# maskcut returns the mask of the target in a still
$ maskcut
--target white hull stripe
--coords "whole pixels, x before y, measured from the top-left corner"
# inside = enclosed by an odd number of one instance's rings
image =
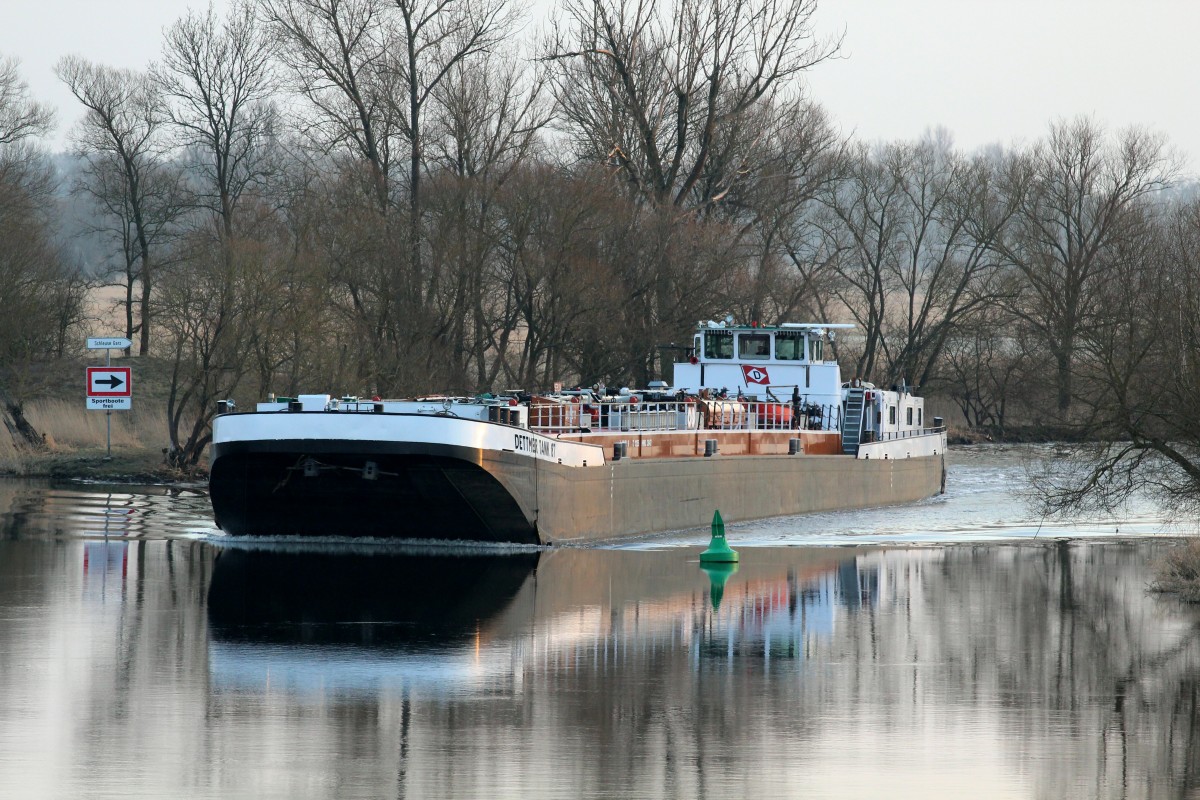
[[[448,416],[323,412],[271,412],[223,415],[215,418],[213,425],[213,442],[217,445],[236,442],[302,440],[361,442],[393,441],[443,445],[501,452],[509,452],[571,467],[597,467],[605,464],[604,448],[600,446],[556,439],[517,427]]]

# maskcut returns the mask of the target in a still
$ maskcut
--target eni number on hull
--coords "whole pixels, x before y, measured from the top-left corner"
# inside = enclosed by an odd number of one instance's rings
[[[707,525],[718,507],[727,521],[912,502],[943,490],[946,434],[940,419],[925,420],[923,400],[901,384],[886,391],[856,380],[843,382],[837,363],[824,357],[829,338],[844,324],[794,324],[766,327],[707,322],[699,326],[685,361],[675,364],[673,386],[657,381],[645,390],[611,389],[601,385],[551,393],[405,400],[363,399],[322,394],[270,399],[245,413],[224,402],[214,420],[209,491],[218,525],[228,533],[255,537],[322,536],[471,540],[536,544],[600,541]]]

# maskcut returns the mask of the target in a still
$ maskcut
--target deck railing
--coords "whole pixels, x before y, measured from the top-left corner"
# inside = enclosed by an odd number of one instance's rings
[[[947,426],[941,426],[932,428],[923,428],[908,430],[884,432],[870,432],[870,438],[864,438],[863,443],[893,441],[937,434],[944,432]]]
[[[837,430],[840,422],[840,407],[803,404],[795,409],[792,404],[725,399],[674,401],[647,401],[633,402],[623,398],[616,401],[586,402],[534,401],[529,408],[529,427],[538,432],[552,434],[587,432],[657,431],[661,432],[710,430],[731,431],[756,430],[762,431]]]

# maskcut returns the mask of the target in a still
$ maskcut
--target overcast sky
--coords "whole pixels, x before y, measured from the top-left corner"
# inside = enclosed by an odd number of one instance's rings
[[[1085,114],[1112,128],[1136,124],[1164,133],[1186,156],[1190,172],[1200,172],[1200,108],[1195,89],[1200,73],[1200,3],[1195,0],[1143,0],[1139,3],[1091,0],[821,0],[817,18],[819,29],[829,35],[845,30],[844,58],[818,66],[809,76],[810,91],[843,129],[867,140],[912,139],[931,127],[946,127],[961,148],[969,150],[991,143],[1028,143],[1042,136],[1051,120]],[[61,146],[65,132],[78,115],[76,102],[52,74],[52,64],[68,52],[113,65],[141,68],[158,55],[161,30],[191,6],[204,7],[194,0],[6,0],[0,31],[0,55],[18,57],[33,92],[59,109],[59,131],[52,145]],[[551,0],[539,0],[535,8],[546,9]]]

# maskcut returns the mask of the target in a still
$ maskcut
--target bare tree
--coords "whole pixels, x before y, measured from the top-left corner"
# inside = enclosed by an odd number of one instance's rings
[[[1200,204],[1194,201],[1167,210],[1143,201],[1126,211],[1144,222],[1128,231],[1107,250],[1106,280],[1094,290],[1094,322],[1079,334],[1072,372],[1074,430],[1089,443],[1078,448],[1070,460],[1038,478],[1034,489],[1047,510],[1059,512],[1115,508],[1144,491],[1166,506],[1193,512],[1200,504],[1200,436],[1194,421],[1200,412],[1200,272],[1194,255],[1200,245]]]
[[[801,97],[791,102],[763,104],[747,117],[746,136],[750,144],[739,149],[736,156],[744,176],[716,209],[720,212],[711,216],[738,226],[738,236],[745,240],[748,259],[730,268],[744,273],[742,280],[745,290],[725,303],[738,319],[763,321],[825,318],[824,306],[830,295],[822,273],[827,265],[812,260],[818,255],[810,249],[816,232],[811,220],[820,198],[838,180],[845,165],[845,139],[835,132],[823,108]],[[715,180],[727,170],[719,165],[710,170]]]
[[[549,109],[543,100],[541,75],[528,73],[518,60],[483,54],[453,67],[435,92],[436,104],[430,117],[428,154],[431,177],[428,195],[429,290],[432,337],[430,373],[446,372],[447,387],[461,390],[490,385],[487,344],[509,334],[515,321],[506,303],[496,303],[502,281],[496,268],[501,242],[499,231],[500,195],[513,175],[536,154],[538,135],[549,119]]]
[[[207,230],[203,237],[199,229],[189,239],[188,265],[164,287],[163,324],[173,363],[168,410],[171,464],[189,469],[196,464],[210,436],[208,428],[217,398],[230,395],[249,368],[253,338],[248,309],[258,304],[247,292],[258,284],[246,274],[257,261],[246,253],[258,253],[258,244],[250,239],[256,224],[270,215],[253,194],[271,175],[276,111],[272,101],[275,84],[266,40],[248,0],[235,3],[224,20],[218,19],[211,5],[205,14],[190,13],[166,30],[162,62],[153,73],[167,100],[170,118],[193,163],[196,176],[191,184]]]
[[[404,230],[398,233],[374,204],[363,204],[358,171],[347,164],[316,181],[304,200],[304,215],[309,220],[303,247],[312,249],[325,277],[326,295],[341,329],[350,332],[350,359],[356,372],[371,390],[369,394],[401,391],[405,383],[402,376],[410,345],[401,348],[401,316],[396,296],[397,262],[405,257]]]
[[[145,74],[94,64],[80,57],[67,57],[57,62],[56,72],[86,109],[86,115],[72,136],[75,149],[86,165],[78,189],[87,193],[110,221],[108,228],[119,241],[124,264],[126,336],[139,335],[139,353],[149,353],[152,318],[151,300],[158,266],[153,250],[183,211],[180,172],[173,167],[161,135],[166,116],[157,87]],[[134,322],[134,305],[139,306],[138,323]],[[135,305],[134,288],[140,287],[140,296]]]
[[[69,334],[76,332],[84,317],[85,294],[90,286],[80,273],[67,264],[55,242],[56,180],[49,161],[33,140],[49,132],[54,118],[49,108],[33,99],[14,59],[1,59],[0,64],[0,308],[5,309],[0,319],[0,395],[6,424],[21,444],[40,448],[43,439],[23,415],[23,400],[35,382],[31,366],[46,359],[64,357]]]
[[[815,221],[822,234],[822,250],[816,261],[830,264],[839,279],[832,287],[839,306],[851,315],[862,332],[854,372],[860,376],[875,379],[879,367],[886,363],[886,324],[899,291],[898,277],[902,269],[904,237],[910,210],[905,195],[906,148],[885,148],[877,157],[863,144],[848,155],[847,177],[828,192],[824,199],[825,211]]]
[[[424,125],[427,108],[434,94],[455,68],[472,57],[490,52],[510,33],[515,18],[513,7],[508,0],[394,0],[399,19],[395,29],[393,68],[400,79],[403,95],[397,98],[409,147],[408,199],[410,216],[409,237],[409,253],[411,272],[407,284],[419,291],[423,285],[421,220],[423,211],[422,174],[425,164],[425,138]],[[411,307],[414,311],[422,305],[418,302]]]
[[[211,5],[205,14],[190,13],[166,29],[162,62],[152,72],[167,100],[170,119],[180,136],[180,142],[194,156],[201,181],[196,184],[200,202],[212,212],[217,235],[226,247],[233,240],[239,201],[247,189],[260,185],[270,171],[267,145],[275,133],[276,110],[272,101],[275,85],[267,43],[248,0],[238,0],[224,20],[218,19]]]
[[[67,263],[55,241],[56,206],[53,193],[56,184],[51,167],[44,154],[23,141],[13,145],[0,146],[0,307],[5,311],[0,317],[0,401],[5,420],[21,445],[40,447],[43,440],[24,417],[23,402],[37,388],[36,365],[50,358],[63,358],[85,318],[86,294],[90,287],[86,279]]]
[[[390,203],[390,173],[395,138],[402,133],[403,120],[395,100],[400,89],[395,71],[389,68],[388,48],[395,44],[391,26],[390,3],[385,0],[258,0],[260,8],[276,40],[279,58],[290,68],[295,88],[307,101],[315,117],[305,130],[325,153],[346,147],[369,166],[372,195],[381,212],[386,212]]]
[[[1071,406],[1073,365],[1079,336],[1092,324],[1099,291],[1109,278],[1115,262],[1108,256],[1127,230],[1125,223],[1139,200],[1167,186],[1178,171],[1178,164],[1162,137],[1137,129],[1124,130],[1111,140],[1096,122],[1083,118],[1053,125],[1049,135],[1011,168],[1007,189],[1017,210],[1002,244],[1006,257],[1022,279],[1024,291],[1012,308],[1045,342],[1055,361],[1058,411],[1065,415]]]
[[[619,347],[623,332],[614,312],[629,289],[620,285],[619,266],[605,251],[610,248],[633,247],[622,224],[628,202],[595,180],[595,175],[570,176],[545,163],[525,165],[506,186],[500,198],[501,208],[496,228],[501,250],[498,260],[503,289],[503,312],[511,316],[495,345],[506,385],[543,389],[572,371],[588,382],[616,373],[624,365],[628,354]]]
[[[826,240],[821,258],[829,262],[840,279],[832,289],[844,309],[861,325],[862,337],[856,367],[858,374],[889,382],[909,382],[923,387],[934,379],[947,340],[973,316],[994,304],[1012,288],[1005,281],[998,239],[1013,213],[1013,205],[998,188],[997,164],[986,158],[967,159],[954,152],[946,139],[934,136],[918,142],[885,145],[874,151],[860,146],[850,163],[848,176],[826,198],[828,211],[819,221]]]
[[[1006,281],[997,244],[1015,208],[997,189],[997,166],[983,156],[968,160],[952,153],[946,144],[927,139],[912,149],[904,187],[909,213],[902,241],[903,257],[899,264],[900,307],[898,317],[888,321],[888,376],[925,387],[934,379],[947,339],[969,321],[1012,294],[1011,281]]]
[[[544,58],[556,63],[554,90],[569,134],[581,159],[618,166],[632,193],[653,203],[686,206],[717,202],[734,187],[740,173],[735,158],[720,159],[741,116],[788,89],[799,74],[836,54],[840,41],[819,39],[812,29],[816,0],[677,0],[665,5],[642,0],[565,0]],[[724,162],[719,176],[710,169],[718,159]]]
[[[252,243],[238,242],[230,248],[214,248],[207,236],[196,233],[186,245],[185,264],[164,276],[161,287],[162,324],[171,360],[171,375],[166,406],[169,439],[168,464],[184,471],[194,470],[211,438],[211,424],[218,400],[231,397],[250,368],[256,316],[276,287],[261,280],[271,272],[264,268],[265,248]]]
[[[939,367],[943,374],[938,386],[957,404],[969,428],[1004,434],[1012,409],[1029,400],[1026,388],[1038,380],[1037,360],[1015,319],[997,306],[990,306],[956,329],[944,344],[939,360]]]
[[[54,111],[47,105],[36,101],[30,95],[27,83],[20,76],[19,61],[12,58],[0,59],[0,146],[12,145],[27,139],[43,136],[52,128],[54,121]]]
[[[11,367],[16,362],[28,362],[51,357],[63,357],[65,333],[82,321],[86,281],[74,270],[69,268],[54,240],[52,189],[54,183],[48,163],[35,151],[19,149],[0,155],[0,266],[0,307],[5,311],[0,317],[0,359]]]

